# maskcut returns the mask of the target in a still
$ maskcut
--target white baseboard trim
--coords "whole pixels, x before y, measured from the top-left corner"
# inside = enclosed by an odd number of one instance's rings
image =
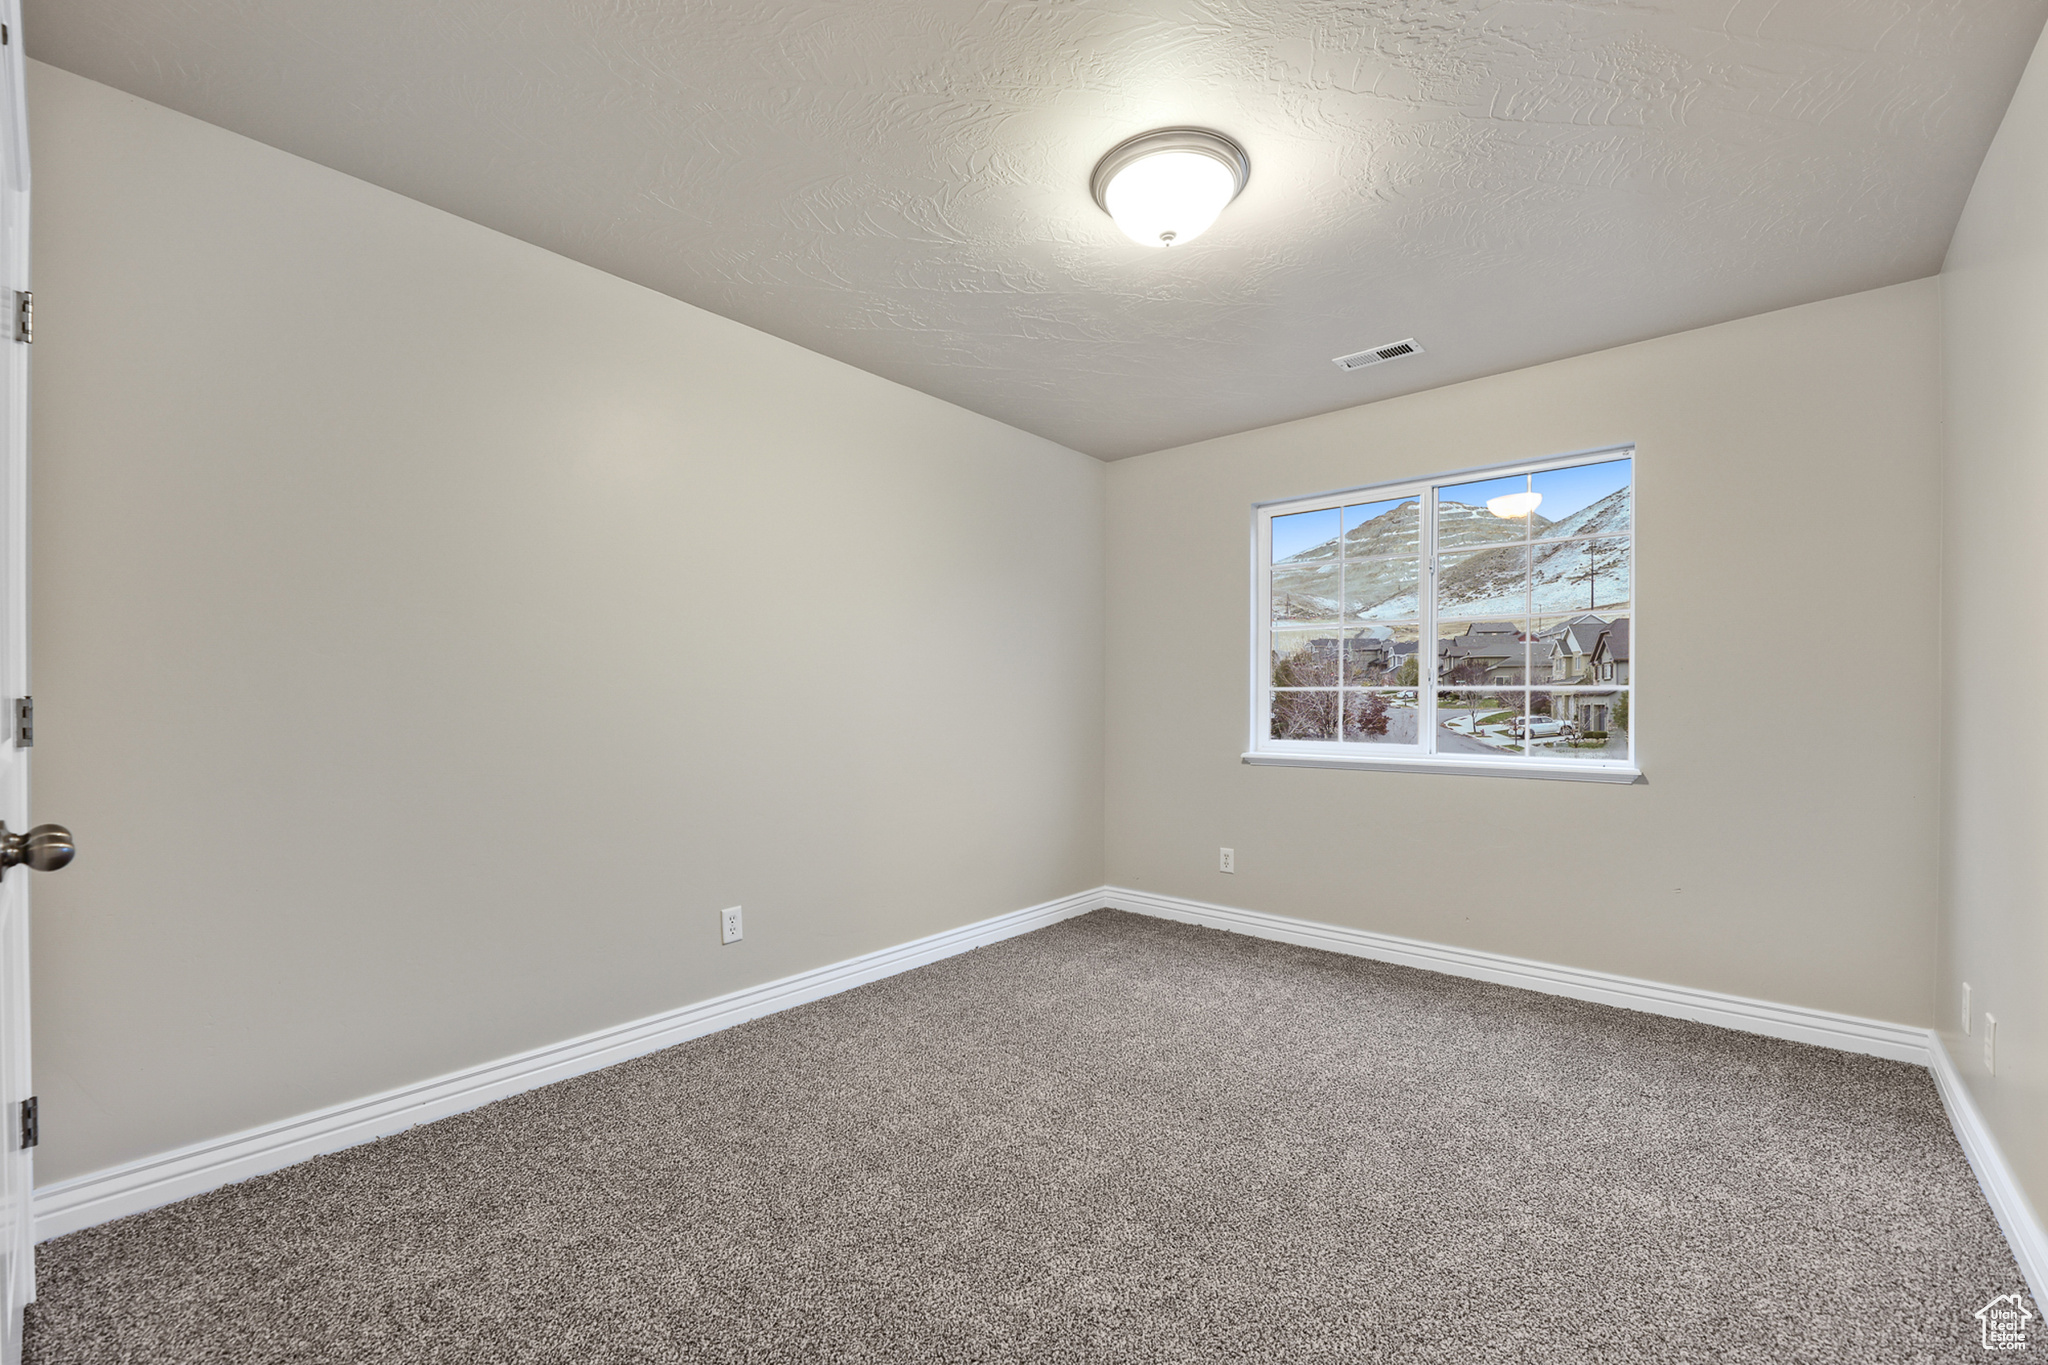
[[[617,1063],[1092,911],[1104,904],[1099,888],[1067,897],[419,1083],[35,1189],[31,1209],[38,1241],[146,1210],[489,1103],[495,1100]]]
[[[1925,1065],[1930,1062],[1930,1037],[1926,1029],[1531,960],[1112,886],[1103,889],[1101,903],[1119,909],[1321,949],[1780,1038]]]
[[[2048,1304],[2048,1233],[2017,1181],[1939,1035],[1930,1035],[1932,1057],[1931,1068],[1961,1145],[2029,1287],[2035,1305]]]

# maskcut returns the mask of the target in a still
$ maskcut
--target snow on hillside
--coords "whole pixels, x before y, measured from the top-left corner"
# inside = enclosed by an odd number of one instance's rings
[[[1418,553],[1420,512],[1419,501],[1411,499],[1383,514],[1355,527],[1343,537],[1345,555],[1353,558],[1379,555],[1414,554]]]
[[[1527,521],[1537,539],[1527,546],[1498,544],[1503,535],[1520,540],[1523,520],[1497,518],[1484,508],[1449,502],[1438,506],[1440,541],[1447,552],[1440,556],[1440,615],[1520,617],[1531,609],[1538,615],[1610,610],[1626,605],[1631,597],[1627,535],[1605,539],[1562,541],[1563,537],[1626,533],[1630,526],[1630,493],[1625,487],[1554,523],[1534,514]],[[1339,617],[1340,571],[1334,562],[1340,546],[1334,539],[1290,557],[1295,567],[1274,567],[1277,620],[1333,620]],[[1416,584],[1402,560],[1346,568],[1340,596],[1348,600],[1347,620],[1410,620],[1419,615]],[[1343,553],[1353,556],[1409,549],[1416,544],[1418,505],[1410,501],[1354,529],[1343,538]],[[1446,533],[1474,549],[1452,550]]]
[[[1631,529],[1631,505],[1630,490],[1624,487],[1553,524],[1550,530],[1536,532],[1540,538],[1609,534],[1627,534]]]
[[[1598,611],[1627,605],[1631,597],[1629,539],[1623,536],[1546,545],[1540,541],[1532,547],[1531,596],[1535,612],[1555,612]]]
[[[1525,538],[1525,529],[1532,529],[1535,535],[1548,534],[1553,523],[1537,512],[1523,517],[1501,518],[1483,504],[1476,505],[1444,500],[1437,505],[1437,542],[1440,549],[1475,547],[1505,542],[1519,542]]]

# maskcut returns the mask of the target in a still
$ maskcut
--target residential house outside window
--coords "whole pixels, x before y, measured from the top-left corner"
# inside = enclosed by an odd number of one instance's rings
[[[1256,511],[1252,739],[1247,762],[1288,765],[1423,768],[1620,781],[1637,777],[1631,701],[1635,450],[1624,448],[1261,505]]]

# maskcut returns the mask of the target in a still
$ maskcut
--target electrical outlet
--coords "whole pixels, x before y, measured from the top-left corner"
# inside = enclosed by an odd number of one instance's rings
[[[1967,1037],[1972,1031],[1972,1009],[1971,1004],[1972,988],[1968,982],[1962,982],[1961,987],[1961,1003],[1962,1031]]]
[[[1985,1069],[1988,1074],[1995,1075],[1995,1038],[1997,1023],[1995,1017],[1987,1011],[1984,1016],[1985,1024],[1983,1039],[1983,1056]]]
[[[1235,859],[1234,850],[1228,847],[1219,849],[1219,872],[1229,874],[1234,874],[1234,863]]]
[[[721,911],[721,943],[728,944],[739,942],[743,937],[742,906],[734,906]]]

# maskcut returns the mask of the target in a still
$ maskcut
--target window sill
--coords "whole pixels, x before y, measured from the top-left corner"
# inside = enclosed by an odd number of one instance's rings
[[[1535,760],[1520,761],[1434,757],[1423,758],[1359,757],[1306,753],[1254,752],[1243,753],[1240,760],[1247,765],[1307,768],[1332,768],[1424,773],[1448,773],[1468,775],[1625,784],[1642,781],[1641,770],[1628,766]]]

